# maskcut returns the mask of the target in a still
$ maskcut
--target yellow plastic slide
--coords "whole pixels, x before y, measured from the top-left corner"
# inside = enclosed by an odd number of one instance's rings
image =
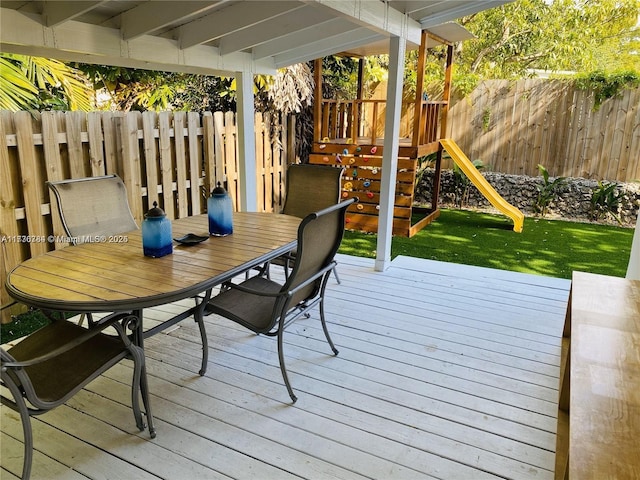
[[[484,177],[462,151],[453,139],[441,139],[440,142],[442,146],[449,154],[454,161],[478,189],[489,201],[494,207],[512,219],[514,223],[513,231],[521,233],[523,229],[524,215],[520,210],[509,203],[490,185]]]

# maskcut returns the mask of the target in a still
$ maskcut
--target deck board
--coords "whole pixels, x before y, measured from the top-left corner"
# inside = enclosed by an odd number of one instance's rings
[[[124,361],[88,386],[64,406],[33,420],[36,450],[32,478],[138,478],[197,479],[201,478],[416,479],[553,479],[561,334],[570,282],[558,279],[402,257],[395,258],[386,272],[373,272],[373,260],[339,255],[340,285],[332,277],[327,288],[328,325],[340,354],[334,358],[324,339],[317,313],[292,325],[285,334],[285,354],[292,385],[300,400],[291,407],[278,366],[275,339],[256,335],[214,314],[205,318],[210,345],[208,374],[198,376],[201,348],[197,326],[191,320],[146,341],[148,372],[158,436],[153,440],[136,429],[129,403],[130,363]],[[21,466],[21,429],[17,415],[2,406],[2,478],[13,478]],[[146,311],[145,325],[150,326],[184,307],[177,304]]]

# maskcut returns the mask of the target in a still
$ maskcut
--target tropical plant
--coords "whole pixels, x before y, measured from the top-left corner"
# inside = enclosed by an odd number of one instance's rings
[[[455,190],[455,204],[460,208],[468,203],[470,188],[472,184],[470,179],[465,174],[458,164],[454,163],[453,166],[453,175]],[[482,160],[476,158],[472,163],[475,168],[480,171],[489,167],[489,165],[485,165]]]
[[[16,111],[21,110],[79,110],[88,111],[93,107],[93,90],[81,72],[57,60],[16,54],[0,53],[0,109]]]
[[[536,199],[533,206],[534,211],[542,217],[546,215],[550,203],[557,198],[559,188],[565,184],[566,184],[566,177],[557,177],[551,182],[548,170],[542,165],[538,163],[538,168],[542,177],[543,182],[536,185],[538,192]]]
[[[78,64],[77,67],[84,72],[93,84],[95,91],[104,91],[109,99],[100,106],[103,108],[127,112],[133,110],[163,110],[168,109],[178,92],[186,88],[190,75],[121,67],[87,64]]]
[[[620,205],[620,198],[617,184],[598,181],[598,186],[593,190],[590,202],[591,204],[591,216],[593,220],[598,221],[602,215],[613,217],[619,224],[622,224],[619,213]]]

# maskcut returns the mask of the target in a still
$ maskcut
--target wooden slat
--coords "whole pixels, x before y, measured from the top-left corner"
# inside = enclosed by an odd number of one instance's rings
[[[203,187],[208,196],[214,187],[216,172],[216,149],[214,119],[212,114],[206,111],[203,115],[203,148],[204,162],[203,160],[205,177]]]
[[[202,204],[202,198],[200,190],[200,182],[202,167],[199,160],[203,157],[198,136],[199,122],[200,116],[195,112],[188,112],[187,117],[188,141],[188,150],[189,160],[188,164],[189,186],[189,197],[190,211],[193,216],[202,213],[201,202]]]
[[[121,153],[121,163],[120,168],[122,180],[125,185],[133,217],[139,225],[142,223],[144,214],[141,202],[137,201],[141,196],[141,189],[140,154],[138,134],[138,120],[139,112],[132,112],[132,114],[115,119],[118,149]]]
[[[65,175],[60,154],[59,144],[57,140],[58,136],[58,121],[61,117],[60,112],[42,112],[42,122],[43,150],[45,161],[47,177],[47,181],[57,181],[65,179]],[[55,195],[49,194],[51,215],[53,231],[54,236],[64,237],[66,235],[59,212]],[[67,247],[69,242],[55,242],[54,247],[57,249]]]
[[[13,199],[19,184],[19,176],[15,166],[18,161],[11,161],[6,140],[8,131],[11,125],[11,114],[7,111],[0,111],[0,220],[0,231],[9,238],[16,238],[20,233],[15,217],[15,204]],[[4,279],[9,271],[19,264],[23,259],[21,251],[21,243],[14,241],[8,241],[2,240],[1,245],[2,261],[0,267],[0,276]],[[13,299],[9,296],[2,281],[0,288],[0,307],[2,307],[2,322],[7,323],[10,319],[8,307],[14,303]]]
[[[170,112],[160,112],[158,119],[159,139],[159,153],[160,165],[159,170],[162,182],[162,200],[161,207],[165,212],[168,218],[172,219],[176,218],[173,196],[173,175],[174,167],[172,155],[171,140],[171,116]]]
[[[45,188],[38,157],[32,140],[33,136],[32,119],[30,112],[16,112],[14,116],[17,138],[17,144],[21,174],[21,186],[24,198],[27,224],[29,234],[35,238],[46,238],[48,234],[46,222],[41,212],[40,206],[43,202]],[[47,242],[30,242],[29,249],[31,256],[36,256],[47,252]]]
[[[186,117],[185,112],[179,112],[177,111],[173,113],[175,162],[176,172],[176,180],[177,214],[175,218],[183,218],[188,216],[188,212],[189,198],[187,194],[187,172],[188,160],[186,156],[185,133],[185,126]]]
[[[158,436],[152,440],[135,429],[130,409],[131,366],[127,361],[110,370],[57,410],[34,419],[36,458],[34,478],[45,472],[48,478],[73,478],[59,464],[90,479],[108,476],[152,478],[338,478],[345,479],[386,478],[553,479],[555,458],[555,416],[561,336],[569,281],[397,256],[385,272],[374,272],[372,259],[337,256],[341,285],[329,279],[326,304],[327,324],[340,353],[334,358],[326,344],[317,311],[289,326],[284,336],[284,354],[292,385],[300,399],[291,407],[282,381],[274,338],[253,335],[238,325],[214,315],[205,317],[210,344],[208,373],[202,378],[196,374],[201,355],[198,330],[194,322],[182,322],[179,329],[146,340],[147,367]],[[20,466],[20,426],[15,416],[2,424],[2,468],[16,473]],[[152,325],[192,305],[188,302],[145,310],[145,324]],[[274,267],[271,275],[281,281],[282,271]],[[424,285],[434,291],[425,296]]]
[[[156,123],[157,113],[148,111],[142,113],[143,147],[143,153],[146,175],[145,183],[147,187],[147,201],[150,209],[154,202],[159,202],[158,191],[159,180],[156,133]]]
[[[87,115],[87,127],[89,156],[90,176],[100,176],[105,174],[105,165],[103,144],[104,142],[102,130],[102,116],[100,112],[89,112]]]
[[[640,429],[638,422],[638,407],[640,403],[640,358],[637,348],[640,338],[640,281],[579,272],[574,272],[572,279],[571,296],[571,328],[569,438],[569,477],[590,479],[611,478],[638,478],[640,474],[640,460],[638,456],[637,440]]]
[[[115,118],[121,117],[124,115],[120,112],[103,112],[102,120],[102,124],[104,140],[105,162],[105,174],[118,174],[122,176],[121,170],[118,161],[118,155],[116,126]]]
[[[233,112],[226,112],[224,115],[224,136],[225,140],[224,147],[224,162],[225,168],[224,175],[221,180],[227,182],[229,192],[233,199],[233,202],[236,207],[240,205],[239,198],[240,198],[239,185],[238,159],[237,146],[237,138],[235,134],[235,116]]]

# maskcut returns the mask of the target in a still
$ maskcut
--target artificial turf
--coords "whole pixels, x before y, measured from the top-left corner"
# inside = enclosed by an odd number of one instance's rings
[[[623,277],[626,273],[634,230],[616,226],[529,217],[525,219],[523,233],[513,232],[513,224],[507,217],[474,211],[442,209],[440,217],[411,238],[395,236],[392,241],[392,258],[400,255],[542,275],[570,279],[573,270]],[[346,231],[339,253],[367,257],[375,257],[376,235]]]

